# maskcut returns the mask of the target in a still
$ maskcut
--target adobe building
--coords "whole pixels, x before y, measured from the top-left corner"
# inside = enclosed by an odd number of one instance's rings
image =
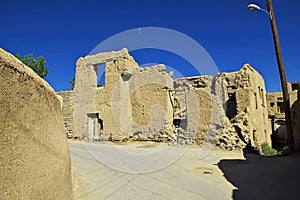
[[[64,110],[68,109],[67,115],[74,126],[72,131],[76,137],[94,140],[110,140],[115,141],[138,140],[164,141],[174,144],[185,144],[209,142],[215,144],[225,149],[231,149],[242,148],[249,144],[258,150],[263,142],[271,144],[270,138],[271,130],[268,115],[265,87],[263,77],[248,64],[244,65],[240,71],[231,73],[222,73],[215,76],[201,76],[184,78],[173,80],[171,72],[167,73],[164,65],[158,65],[146,68],[140,68],[125,48],[116,52],[107,52],[79,58],[76,64],[76,83],[73,91],[68,94],[60,93],[69,102],[64,102]],[[98,65],[105,65],[105,85],[97,88]],[[73,117],[68,111],[73,110]]]
[[[71,167],[71,160],[64,129],[60,100],[54,91],[45,80],[39,77],[35,72],[9,53],[0,48],[0,83],[1,87],[0,92],[0,193],[0,199],[74,199],[73,192],[73,177]]]
[[[282,147],[287,145],[287,135],[285,125],[285,117],[283,103],[283,96],[281,92],[275,92],[267,94],[268,108],[268,112],[271,126],[272,134],[272,146],[279,149]],[[294,139],[294,143],[296,151],[300,150],[300,112],[300,93],[299,89],[300,87],[300,83],[288,83],[288,89],[290,100],[292,120],[292,127]]]
[[[225,108],[226,114],[224,130],[221,133],[220,140],[231,137],[231,142],[234,137],[235,141],[244,145],[250,144],[252,146],[258,149],[262,143],[271,144],[270,131],[270,126],[268,118],[266,95],[264,80],[262,76],[249,65],[245,64],[239,72],[227,73],[224,74],[224,88],[226,96],[226,106]]]

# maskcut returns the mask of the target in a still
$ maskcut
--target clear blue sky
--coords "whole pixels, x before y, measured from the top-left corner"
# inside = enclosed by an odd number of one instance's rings
[[[262,12],[249,12],[246,7],[250,3],[256,3],[266,9],[266,0],[219,0],[215,1],[203,0],[184,1],[164,0],[139,1],[135,0],[119,1],[93,1],[89,0],[81,1],[60,1],[56,0],[48,1],[41,0],[37,1],[29,0],[25,1],[9,0],[0,0],[0,46],[14,55],[18,53],[22,55],[31,53],[37,56],[41,55],[46,59],[49,72],[46,79],[53,88],[57,91],[68,89],[72,86],[68,82],[75,76],[75,62],[81,56],[85,56],[98,44],[113,35],[126,30],[141,27],[162,27],[172,29],[188,35],[202,45],[214,60],[220,71],[225,72],[237,71],[244,63],[250,63],[265,79],[266,87],[268,92],[279,91],[281,90],[270,24],[267,15]],[[273,4],[279,32],[283,57],[288,82],[300,82],[300,0],[273,0]],[[149,62],[176,65],[176,62],[168,61],[169,56],[161,56],[159,51],[149,53],[145,52],[136,52],[132,54],[139,63]],[[178,61],[178,65],[183,64]],[[171,66],[175,68],[181,66]]]

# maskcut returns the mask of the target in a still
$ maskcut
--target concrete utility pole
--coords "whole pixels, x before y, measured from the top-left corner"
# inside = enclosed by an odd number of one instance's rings
[[[292,153],[294,152],[294,140],[292,126],[292,121],[289,96],[287,85],[286,76],[282,59],[282,55],[281,53],[279,37],[276,23],[273,9],[272,2],[271,0],[266,0],[267,2],[268,11],[265,10],[254,4],[251,4],[247,6],[250,11],[259,10],[263,11],[267,13],[269,17],[272,29],[274,43],[277,61],[280,77],[281,81],[282,91],[284,103],[284,108],[286,124],[286,128],[288,139],[288,144],[289,152]]]

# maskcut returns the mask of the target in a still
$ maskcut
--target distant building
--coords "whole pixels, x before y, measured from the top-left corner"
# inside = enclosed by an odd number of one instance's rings
[[[283,103],[283,97],[281,92],[276,92],[267,94],[268,108],[268,114],[270,121],[272,129],[272,144],[274,148],[280,148],[287,145],[287,138],[285,118]],[[295,149],[299,151],[300,145],[300,97],[299,99],[300,91],[300,83],[289,83],[288,88],[290,100],[292,119],[292,125],[294,140]]]

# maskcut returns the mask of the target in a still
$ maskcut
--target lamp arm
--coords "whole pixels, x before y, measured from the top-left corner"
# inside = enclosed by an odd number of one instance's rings
[[[272,15],[271,10],[269,13],[267,10],[260,8],[259,10],[263,11],[264,12],[269,16],[270,20],[272,20]]]

